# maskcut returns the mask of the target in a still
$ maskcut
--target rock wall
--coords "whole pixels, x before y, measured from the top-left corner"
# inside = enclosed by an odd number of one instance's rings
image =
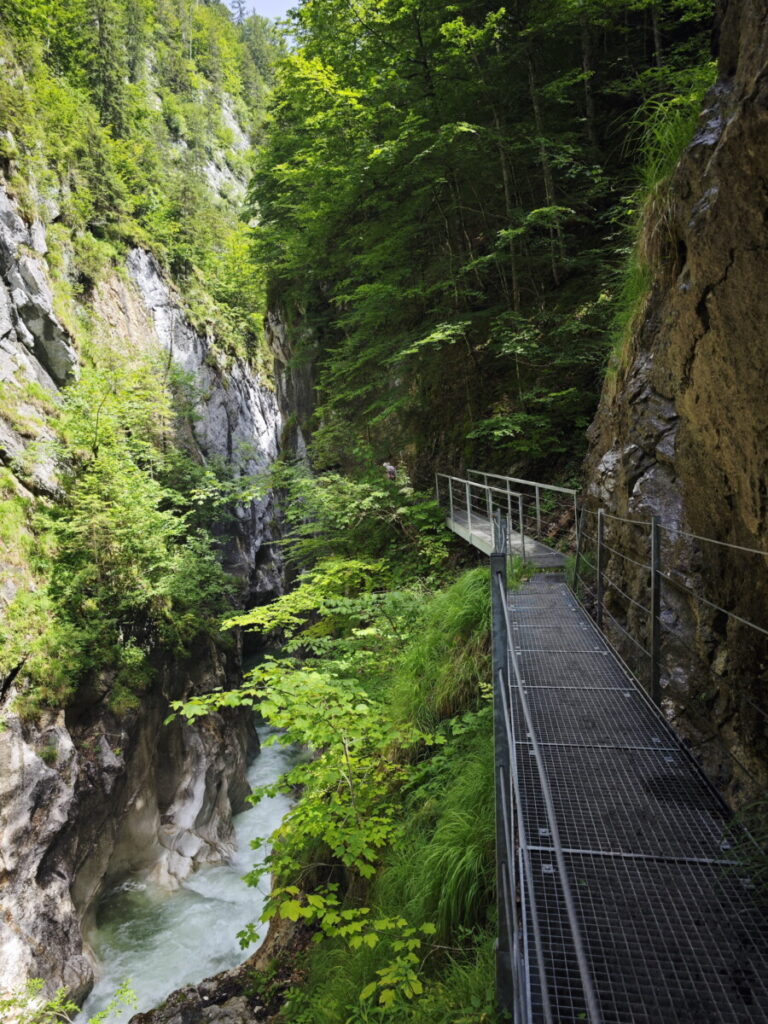
[[[103,712],[80,715],[58,712],[31,726],[12,716],[0,739],[0,874],[3,890],[0,944],[3,961],[2,986],[12,989],[29,977],[44,977],[50,990],[64,984],[75,999],[85,998],[94,980],[94,962],[83,936],[92,925],[97,897],[110,883],[130,872],[141,872],[158,884],[172,889],[200,865],[225,860],[233,850],[232,814],[244,808],[246,764],[258,748],[258,739],[246,718],[213,716],[197,729],[181,723],[164,726],[169,701],[202,686],[233,685],[239,677],[236,652],[228,659],[213,647],[205,647],[185,661],[162,666],[160,682],[146,698],[139,713],[119,717]]]
[[[305,459],[311,432],[310,422],[315,406],[315,346],[309,330],[302,325],[300,315],[291,321],[278,303],[273,301],[265,322],[266,335],[274,360],[278,402],[284,424],[281,441],[282,450],[292,453],[298,459]]]
[[[698,130],[664,194],[656,199],[645,227],[645,246],[651,257],[653,285],[618,377],[608,381],[592,431],[587,467],[587,496],[618,515],[646,519],[655,513],[670,530],[662,534],[662,567],[681,581],[682,586],[663,586],[664,690],[669,712],[693,740],[707,767],[738,802],[763,791],[768,777],[768,702],[766,696],[768,653],[763,636],[709,605],[713,604],[768,629],[768,558],[671,532],[677,530],[748,548],[768,550],[768,349],[764,338],[768,314],[768,6],[765,0],[719,3],[719,77],[706,99]],[[629,595],[647,604],[647,574],[612,555],[608,570]],[[610,522],[608,542],[629,552],[638,543],[634,526]],[[640,614],[615,601],[613,612],[632,621]]]
[[[209,337],[202,336],[190,326],[152,254],[136,249],[129,254],[127,264],[130,278],[150,316],[156,343],[166,350],[177,364],[192,375],[203,398],[198,419],[193,426],[196,444],[206,459],[217,458],[231,465],[242,475],[257,475],[277,458],[282,421],[276,394],[260,382],[243,360],[233,359],[226,364],[218,359]],[[279,593],[282,585],[282,561],[279,549],[273,544],[280,534],[271,493],[236,509],[237,522],[227,526],[224,548],[224,567],[244,580],[246,605],[262,601]],[[117,306],[105,301],[105,288],[95,306],[104,320],[108,314],[113,321],[117,309],[130,308],[129,286],[121,286],[113,280],[112,291],[119,289],[120,300]],[[123,321],[123,333],[129,326]]]
[[[256,734],[245,715],[213,716],[196,728],[179,723],[164,727],[169,700],[239,681],[241,668],[238,645],[226,650],[205,644],[185,658],[157,655],[157,681],[138,713],[117,718],[93,699],[32,724],[7,713],[14,696],[13,679],[0,680],[0,713],[8,723],[0,733],[0,938],[1,988],[12,989],[29,977],[44,977],[50,991],[64,984],[78,1000],[86,995],[93,982],[93,961],[83,939],[102,888],[128,871],[145,871],[161,884],[173,887],[201,863],[221,860],[231,853],[233,812],[242,808],[247,789],[245,766],[257,747]],[[135,249],[127,258],[125,273],[114,273],[95,290],[89,313],[98,331],[132,350],[160,348],[193,376],[201,398],[193,438],[201,459],[223,458],[243,474],[257,473],[276,457],[281,422],[276,398],[239,359],[222,365],[209,338],[192,329],[179,300],[150,253]],[[76,343],[56,313],[55,283],[47,265],[45,230],[41,224],[28,225],[0,183],[0,465],[19,493],[56,500],[56,466],[51,458],[26,462],[28,444],[51,437],[44,418],[60,387],[79,374]],[[265,601],[282,587],[282,560],[272,545],[276,517],[270,495],[236,509],[236,523],[221,539],[226,568],[242,578],[244,602]],[[8,546],[0,543],[0,603],[31,582],[27,568]]]

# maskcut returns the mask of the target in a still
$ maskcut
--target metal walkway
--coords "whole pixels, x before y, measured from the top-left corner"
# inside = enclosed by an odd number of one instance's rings
[[[444,506],[447,527],[484,553],[490,555],[494,548],[493,519],[495,513],[500,512],[507,523],[508,551],[539,568],[562,568],[565,564],[565,554],[534,538],[534,532],[541,533],[542,514],[546,515],[554,494],[561,501],[564,495],[571,507],[576,492],[563,488],[551,488],[535,483],[515,480],[516,489],[511,488],[510,479],[484,474],[474,474],[481,480],[470,480],[438,474],[436,478],[437,501]]]
[[[737,1024],[768,1021],[768,909],[740,859],[729,811],[648,696],[633,678],[569,590],[561,574],[538,574],[517,592],[506,593],[506,554],[491,554],[494,607],[494,687],[496,708],[498,889],[500,925],[497,970],[500,1001],[520,1024],[636,1024]],[[474,533],[480,534],[479,511],[474,511]]]
[[[750,881],[731,854],[732,838],[727,810],[657,710],[623,668],[558,575],[537,576],[510,596],[509,618],[520,675],[508,679],[512,734],[510,780],[517,799],[518,849],[523,942],[528,952],[524,999],[530,1021],[576,1022],[594,1019],[589,1012],[562,886],[569,886],[600,1019],[605,1022],[669,1024],[768,1021],[768,919]],[[565,867],[565,881],[560,875],[533,740],[537,745],[550,794]]]

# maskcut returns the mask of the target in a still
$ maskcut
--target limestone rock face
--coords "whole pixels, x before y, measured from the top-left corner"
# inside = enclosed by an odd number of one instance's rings
[[[285,425],[283,432],[283,447],[301,460],[306,456],[309,433],[309,421],[314,411],[315,402],[314,389],[314,365],[312,340],[301,322],[290,324],[284,310],[276,307],[267,314],[265,326],[267,339],[275,360],[275,371],[279,406]]]
[[[156,340],[183,369],[192,374],[201,395],[199,420],[193,426],[197,446],[207,459],[218,458],[236,467],[241,474],[254,475],[265,469],[276,458],[281,425],[281,416],[275,394],[260,384],[246,364],[236,358],[226,368],[218,364],[212,353],[210,340],[195,331],[184,316],[154,257],[145,251],[136,249],[128,256],[128,269],[144,306],[149,312]],[[270,495],[238,507],[236,527],[228,529],[225,544],[225,565],[227,570],[241,577],[248,589],[247,601],[252,602],[280,592],[282,577],[282,562],[278,548],[269,546],[276,537],[273,499]]]
[[[47,248],[41,235],[41,225],[27,227],[5,190],[0,189],[0,340],[7,357],[12,347],[20,343],[26,347],[44,372],[56,384],[61,385],[77,373],[77,356],[70,337],[54,313],[52,289],[43,255]],[[0,364],[0,373],[7,373],[7,365]]]
[[[238,645],[225,649],[206,643],[185,658],[157,651],[154,666],[157,680],[138,712],[118,717],[105,708],[98,692],[83,695],[77,704],[36,724],[23,722],[8,712],[14,696],[14,678],[0,679],[0,715],[9,723],[0,732],[0,990],[13,989],[32,976],[45,978],[48,992],[65,985],[76,1000],[83,999],[93,984],[93,959],[84,941],[100,892],[127,873],[137,871],[172,889],[201,864],[224,860],[232,853],[232,815],[243,807],[248,790],[245,767],[259,744],[249,716],[235,711],[207,718],[201,725],[165,724],[169,701],[216,687],[236,686],[242,676]],[[200,460],[223,459],[244,475],[259,472],[276,457],[280,423],[275,396],[242,361],[222,367],[212,353],[212,339],[193,330],[177,296],[150,255],[137,249],[127,258],[127,274],[115,274],[98,285],[88,310],[101,335],[132,351],[160,349],[191,374],[199,396],[192,446]],[[60,386],[79,375],[76,346],[54,313],[54,286],[44,258],[47,247],[43,225],[27,225],[0,182],[0,467],[10,471],[20,494],[55,500],[58,490],[56,466],[51,457],[17,469],[31,442],[52,438],[45,416],[58,399]],[[227,569],[241,577],[243,601],[264,601],[282,587],[282,564],[272,547],[275,514],[270,496],[237,508],[235,525],[220,537]],[[22,564],[0,546],[0,603],[6,604],[30,579]]]
[[[587,466],[588,494],[617,514],[644,519],[656,513],[664,526],[751,548],[768,549],[768,346],[764,343],[768,315],[768,237],[766,233],[768,161],[768,3],[764,0],[719,5],[720,60],[718,82],[706,99],[699,128],[673,176],[667,196],[658,201],[646,229],[646,246],[652,254],[653,286],[619,377],[607,386],[593,427]],[[708,764],[737,799],[764,787],[766,780],[766,648],[759,635],[701,601],[700,597],[767,628],[768,566],[766,559],[671,532],[663,533],[662,565],[686,586],[664,588],[665,662],[664,687],[678,725],[688,730]],[[647,603],[647,580],[629,564],[614,558],[609,570],[630,595]],[[632,551],[632,527],[613,523],[610,544]]]
[[[241,716],[211,716],[200,729],[177,722],[164,727],[168,700],[211,685],[232,685],[239,676],[236,658],[229,663],[210,645],[185,662],[161,667],[162,678],[138,714],[118,718],[103,711],[65,720],[64,712],[33,728],[11,717],[9,727],[0,737],[0,876],[3,880],[3,917],[0,921],[0,948],[3,954],[3,985],[12,988],[28,977],[45,977],[50,989],[65,985],[75,999],[85,998],[94,981],[94,962],[82,936],[92,922],[96,899],[106,886],[130,872],[141,872],[160,885],[173,889],[201,864],[224,861],[233,853],[232,815],[243,808],[248,789],[244,770],[258,747],[258,738],[248,719]]]

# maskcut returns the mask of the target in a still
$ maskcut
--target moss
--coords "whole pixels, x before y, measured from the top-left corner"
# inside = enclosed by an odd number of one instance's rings
[[[54,744],[51,744],[44,747],[38,752],[38,756],[42,759],[45,764],[50,767],[56,764],[58,760],[59,754],[58,746]]]

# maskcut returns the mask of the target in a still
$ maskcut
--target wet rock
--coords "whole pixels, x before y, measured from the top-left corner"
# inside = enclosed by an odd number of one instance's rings
[[[287,991],[302,980],[300,955],[308,946],[313,932],[305,925],[285,920],[272,920],[264,943],[259,950],[238,967],[175,991],[158,1008],[134,1015],[127,1024],[236,1024],[251,1024],[279,1019],[279,1011]]]
[[[768,735],[765,730],[768,652],[761,638],[704,602],[717,604],[765,628],[768,603],[768,559],[697,541],[679,530],[750,548],[768,550],[768,404],[764,390],[768,379],[768,350],[764,338],[768,313],[766,224],[768,165],[766,86],[768,79],[768,2],[754,0],[744,4],[719,4],[720,57],[718,82],[706,98],[698,131],[671,178],[657,223],[647,224],[653,284],[618,378],[606,389],[590,433],[591,446],[586,465],[587,495],[619,516],[659,517],[667,532],[662,532],[662,568],[680,578],[680,588],[664,584],[662,600],[673,613],[676,633],[664,632],[664,683],[669,713],[698,742],[717,733],[718,740],[705,755],[718,773],[730,750],[753,776],[751,783],[732,757],[729,786],[758,793],[768,782]],[[643,570],[617,561],[612,567],[617,584],[639,599],[648,596]],[[612,523],[609,543],[647,555],[627,525]]]
[[[203,863],[222,861],[232,852],[232,814],[242,809],[248,787],[244,767],[258,744],[249,714],[235,711],[213,716],[195,727],[179,722],[165,727],[169,700],[240,682],[239,651],[205,645],[184,659],[173,653],[156,653],[157,684],[144,696],[140,713],[117,718],[103,705],[104,689],[96,685],[54,721],[26,725],[9,712],[14,687],[4,684],[0,712],[8,716],[9,728],[0,731],[0,882],[3,888],[3,913],[0,917],[1,987],[15,988],[31,977],[44,977],[49,993],[63,985],[80,1001],[93,983],[93,959],[82,937],[92,923],[99,894],[129,871],[139,871],[171,889]],[[200,395],[193,442],[201,460],[220,458],[234,464],[238,473],[256,473],[275,458],[280,424],[275,397],[241,361],[226,371],[212,359],[211,339],[194,331],[152,257],[137,250],[129,264],[134,280],[117,275],[100,285],[90,311],[106,335],[138,351],[165,350],[194,376]],[[14,472],[19,494],[57,496],[56,465],[50,456],[25,463],[30,442],[51,439],[44,412],[28,403],[25,393],[41,388],[55,403],[60,386],[77,375],[77,356],[72,341],[53,311],[53,292],[43,256],[47,245],[40,224],[29,228],[0,183],[0,377],[15,415],[0,417],[0,463]],[[262,600],[282,587],[282,561],[272,549],[275,511],[269,498],[240,507],[231,536],[221,537],[229,567],[240,573],[248,599]],[[0,564],[0,601],[10,602],[19,587],[33,584],[22,566]]]

